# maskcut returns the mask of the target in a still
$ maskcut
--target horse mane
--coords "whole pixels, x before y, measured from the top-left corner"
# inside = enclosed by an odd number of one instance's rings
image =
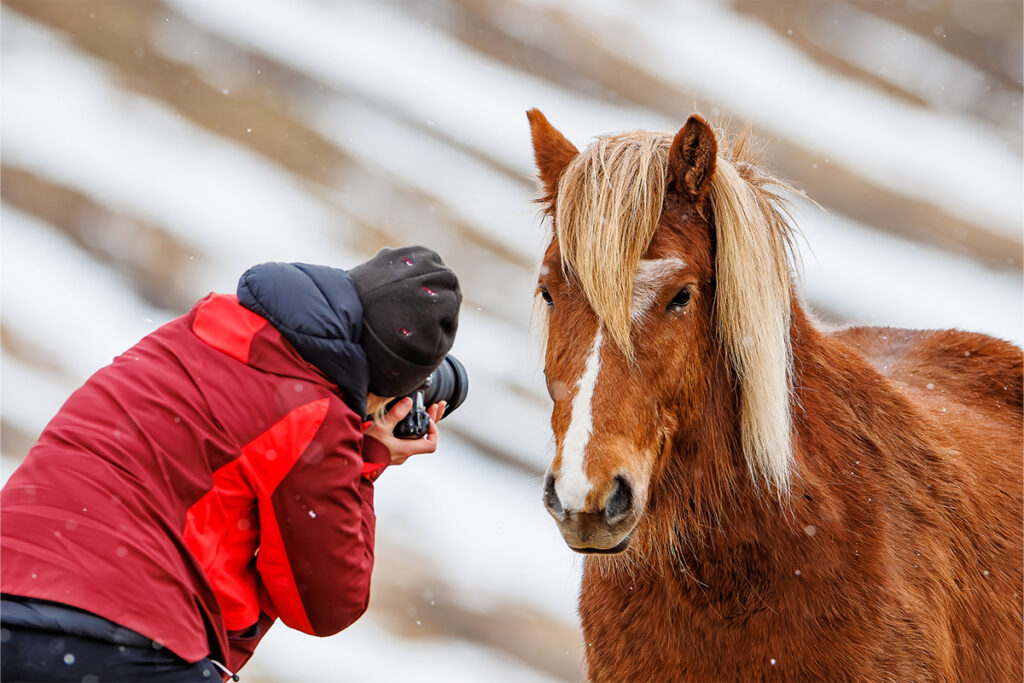
[[[757,154],[744,134],[720,149],[709,195],[716,232],[716,315],[719,339],[740,388],[741,444],[755,486],[762,480],[781,495],[788,492],[793,460],[791,435],[792,355],[790,336],[792,243],[794,232],[785,200],[770,187],[791,188],[761,171],[755,165]],[[616,345],[632,361],[636,355],[630,338],[634,274],[660,223],[665,193],[669,151],[674,136],[660,132],[636,131],[600,137],[571,161],[560,177],[554,211],[554,224],[564,270],[576,277],[588,302]]]
[[[771,185],[788,189],[787,185],[758,171],[753,164],[741,161],[730,162],[719,157],[710,195],[717,236],[715,267],[717,283],[715,304],[720,338],[740,385],[741,440],[748,467],[756,485],[761,478],[780,494],[788,492],[793,463],[791,414],[793,358],[790,331],[792,304],[791,270],[794,232],[785,200],[770,189]]]

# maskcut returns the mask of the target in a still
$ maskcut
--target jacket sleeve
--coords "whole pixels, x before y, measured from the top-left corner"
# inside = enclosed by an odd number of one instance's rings
[[[301,437],[293,441],[301,452],[274,487],[256,486],[260,526],[260,546],[257,556],[257,570],[277,616],[288,626],[321,637],[339,632],[360,617],[367,607],[373,559],[375,524],[372,482],[363,475],[364,457],[381,458],[388,453],[380,443],[365,444],[359,418],[339,400],[322,399],[306,406],[315,406],[329,400],[324,408],[310,408],[306,431],[315,426],[315,436],[303,447]],[[290,457],[275,450],[271,459]]]

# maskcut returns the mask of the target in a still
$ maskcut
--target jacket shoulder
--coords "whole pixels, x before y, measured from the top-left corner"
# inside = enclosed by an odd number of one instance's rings
[[[350,407],[357,413],[364,413],[369,374],[366,357],[361,344],[363,309],[354,285],[345,270],[310,264],[272,262],[258,265],[246,271],[240,279],[237,293],[239,304],[270,322],[304,359],[316,367],[341,388]]]

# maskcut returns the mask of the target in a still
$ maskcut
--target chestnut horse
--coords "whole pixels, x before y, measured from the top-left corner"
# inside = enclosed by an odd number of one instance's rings
[[[589,678],[596,681],[833,680],[1021,681],[1022,664],[1022,352],[1010,343],[975,333],[864,327],[825,331],[805,310],[791,283],[791,224],[773,178],[759,169],[743,143],[725,151],[707,122],[694,115],[676,135],[640,131],[601,137],[581,153],[535,109],[529,112],[535,155],[553,231],[540,270],[537,300],[546,332],[545,375],[553,404],[554,458],[545,481],[544,502],[571,549],[586,554],[579,605]]]

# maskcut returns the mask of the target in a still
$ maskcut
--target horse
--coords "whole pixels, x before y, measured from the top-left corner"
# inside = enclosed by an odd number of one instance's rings
[[[595,681],[836,680],[1022,680],[1022,351],[1016,345],[981,334],[952,330],[923,331],[882,327],[827,327],[813,318],[797,291],[793,247],[796,231],[781,182],[762,169],[748,137],[728,138],[694,114],[676,134],[640,131],[597,137],[582,153],[536,109],[528,111],[542,204],[551,226],[540,266],[536,296],[555,452],[543,484],[543,502],[570,549],[585,554],[579,602],[587,677]]]

